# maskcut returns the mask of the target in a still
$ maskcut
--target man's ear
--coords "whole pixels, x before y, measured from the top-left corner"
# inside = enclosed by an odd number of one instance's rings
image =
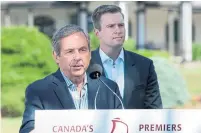
[[[94,29],[94,32],[97,37],[99,37],[99,35],[100,31],[98,29]]]
[[[90,54],[89,57],[91,61],[91,52],[90,50]]]
[[[52,53],[52,55],[54,59],[57,64],[59,63],[59,57],[54,50]]]

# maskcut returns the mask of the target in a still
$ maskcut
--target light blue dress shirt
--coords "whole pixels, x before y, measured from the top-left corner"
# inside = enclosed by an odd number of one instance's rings
[[[124,50],[122,49],[117,59],[114,61],[107,55],[101,50],[101,47],[99,50],[100,57],[104,68],[104,70],[106,77],[112,80],[118,84],[119,90],[122,97],[123,99],[124,91]]]
[[[87,76],[85,72],[85,78],[84,85],[81,91],[81,96],[77,90],[77,88],[75,84],[73,84],[69,78],[65,76],[63,72],[61,70],[62,76],[63,76],[65,81],[67,85],[67,87],[73,99],[75,107],[77,108],[75,109],[88,109],[88,101],[87,86]]]

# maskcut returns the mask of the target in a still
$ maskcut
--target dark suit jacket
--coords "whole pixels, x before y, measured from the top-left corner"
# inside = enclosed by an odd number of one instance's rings
[[[162,104],[157,77],[156,73],[154,68],[153,61],[147,58],[142,56],[135,53],[124,50],[124,56],[125,60],[124,65],[124,73],[125,71],[124,78],[124,93],[123,100],[125,108],[130,109],[151,109],[162,108]],[[92,51],[92,57],[90,65],[95,64],[93,63],[99,64],[104,68],[102,63],[101,60],[99,52],[99,48],[94,51]],[[103,76],[105,76],[105,72],[103,72]]]
[[[25,99],[25,109],[23,117],[22,125],[20,129],[20,133],[27,133],[34,129],[34,124],[35,110],[54,110],[71,109],[75,109],[75,106],[72,98],[65,81],[59,69],[57,72],[52,74],[48,76],[43,79],[36,81],[28,86],[26,90]],[[88,76],[87,81],[88,79],[88,105],[89,109],[93,109],[95,108],[94,104],[95,96],[99,85],[100,87],[99,92],[97,97],[97,101],[96,103],[97,109],[121,109],[122,107],[119,100],[117,98],[106,86],[97,80],[93,80]],[[100,77],[102,81],[104,81],[117,95],[121,98],[118,86],[116,83],[104,77]]]

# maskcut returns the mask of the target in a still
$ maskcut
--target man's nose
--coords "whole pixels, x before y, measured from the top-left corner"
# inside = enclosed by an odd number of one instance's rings
[[[81,56],[78,50],[77,49],[74,53],[74,55],[73,59],[78,60],[82,59],[81,58]]]
[[[115,27],[115,33],[119,34],[122,33],[121,27],[117,25]]]

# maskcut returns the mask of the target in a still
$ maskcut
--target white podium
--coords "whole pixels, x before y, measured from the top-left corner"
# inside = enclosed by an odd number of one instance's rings
[[[182,109],[176,110],[172,110],[163,109],[159,110],[55,110],[35,111],[35,132],[38,133],[201,133],[201,110],[180,110]]]

